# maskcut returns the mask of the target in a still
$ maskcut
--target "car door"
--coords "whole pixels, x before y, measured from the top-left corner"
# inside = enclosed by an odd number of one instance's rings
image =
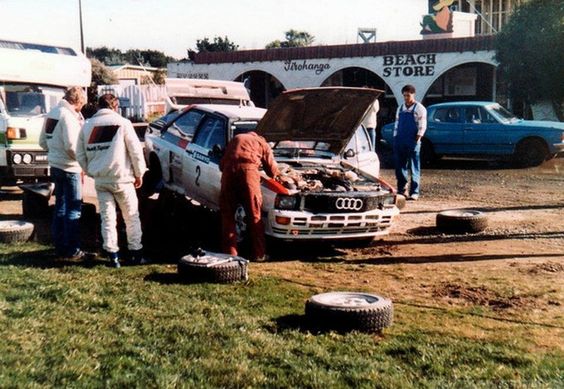
[[[456,106],[447,106],[445,107],[438,107],[429,114],[428,121],[428,127],[425,136],[431,143],[436,154],[464,154],[464,139],[463,124],[461,117],[460,107]]]
[[[167,143],[167,155],[159,155],[160,158],[166,158],[168,169],[165,173],[167,184],[175,190],[182,193],[184,192],[183,181],[183,173],[185,161],[185,150],[192,139],[197,126],[203,115],[203,112],[196,110],[189,110],[179,116],[168,125],[160,137]]]
[[[199,126],[192,141],[188,146],[186,153],[186,157],[187,161],[184,173],[184,185],[187,195],[193,198],[209,208],[217,210],[219,207],[219,195],[221,187],[221,173],[219,169],[219,162],[227,142],[227,119],[223,117],[210,114],[206,114]]]
[[[348,163],[367,173],[376,177],[379,177],[380,169],[380,164],[378,156],[374,150],[374,146],[371,142],[368,134],[366,130],[363,126],[359,126],[359,127],[345,148],[345,152],[342,158]],[[349,149],[354,151],[354,153],[347,153]]]
[[[504,133],[504,125],[498,122],[496,118],[492,115],[482,106],[467,106],[463,108],[464,110],[464,134],[466,154],[482,155],[503,154],[504,148],[511,152],[512,148],[510,138],[508,133]]]

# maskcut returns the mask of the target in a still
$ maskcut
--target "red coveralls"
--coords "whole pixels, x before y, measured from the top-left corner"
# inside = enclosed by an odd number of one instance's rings
[[[240,204],[244,207],[247,218],[247,224],[252,246],[252,259],[263,258],[265,254],[265,246],[264,227],[261,217],[262,198],[259,169],[261,165],[267,174],[271,177],[275,177],[280,174],[271,149],[264,138],[253,132],[248,132],[234,137],[230,142],[220,163],[220,168],[222,172],[220,202],[222,222],[222,248],[225,253],[232,255],[237,255],[237,240],[235,222],[236,207]]]

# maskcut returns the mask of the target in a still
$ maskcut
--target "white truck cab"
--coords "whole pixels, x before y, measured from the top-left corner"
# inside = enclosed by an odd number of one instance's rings
[[[83,55],[70,48],[28,43],[0,40],[0,185],[13,184],[19,181],[25,182],[44,181],[49,175],[47,154],[39,145],[39,138],[46,114],[63,98],[66,87],[77,86],[86,87],[90,85],[91,75],[90,61]]]

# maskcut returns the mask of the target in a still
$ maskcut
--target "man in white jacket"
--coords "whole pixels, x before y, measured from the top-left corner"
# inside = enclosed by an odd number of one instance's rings
[[[80,134],[77,149],[77,158],[80,164],[88,175],[94,178],[96,191],[100,207],[103,247],[115,267],[120,268],[117,228],[116,202],[120,209],[126,225],[128,248],[134,263],[140,264],[145,262],[142,256],[142,233],[138,207],[138,200],[135,189],[140,187],[142,183],[142,177],[146,169],[142,148],[131,122],[118,114],[118,100],[113,94],[104,94],[98,100],[98,112],[86,122]]]
[[[48,151],[48,161],[51,168],[50,172],[51,178],[55,185],[55,195],[56,199],[52,225],[52,235],[57,255],[65,257],[71,257],[77,259],[83,257],[84,253],[80,249],[80,235],[79,228],[82,202],[81,175],[82,170],[76,158],[76,147],[83,119],[80,111],[86,102],[85,92],[79,87],[72,87],[67,90],[63,99],[48,114],[41,133],[39,142],[41,147]]]

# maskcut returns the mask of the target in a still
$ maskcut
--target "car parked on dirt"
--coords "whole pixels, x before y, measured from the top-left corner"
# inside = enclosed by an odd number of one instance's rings
[[[453,102],[437,104],[428,107],[428,127],[422,142],[421,161],[425,164],[429,164],[444,155],[459,156],[496,156],[511,157],[515,163],[521,166],[536,166],[564,151],[564,123],[547,121],[531,121],[518,118],[497,103],[491,102]],[[391,145],[393,141],[393,134],[394,122],[383,127],[382,134],[384,140]]]
[[[355,88],[312,88],[285,92],[276,99],[268,110],[246,106],[195,104],[187,107],[160,132],[150,129],[146,137],[145,150],[149,168],[146,181],[154,183],[162,182],[165,188],[188,197],[213,210],[218,210],[221,181],[219,162],[228,141],[240,131],[253,130],[265,137],[273,149],[275,157],[284,176],[281,183],[269,178],[264,174],[262,181],[263,213],[266,235],[286,240],[322,239],[337,240],[343,239],[368,241],[379,235],[386,234],[399,211],[396,205],[396,194],[393,188],[379,178],[379,163],[366,131],[360,124],[362,118],[380,91]],[[239,207],[235,215],[239,232],[243,235],[246,228],[243,208]]]

